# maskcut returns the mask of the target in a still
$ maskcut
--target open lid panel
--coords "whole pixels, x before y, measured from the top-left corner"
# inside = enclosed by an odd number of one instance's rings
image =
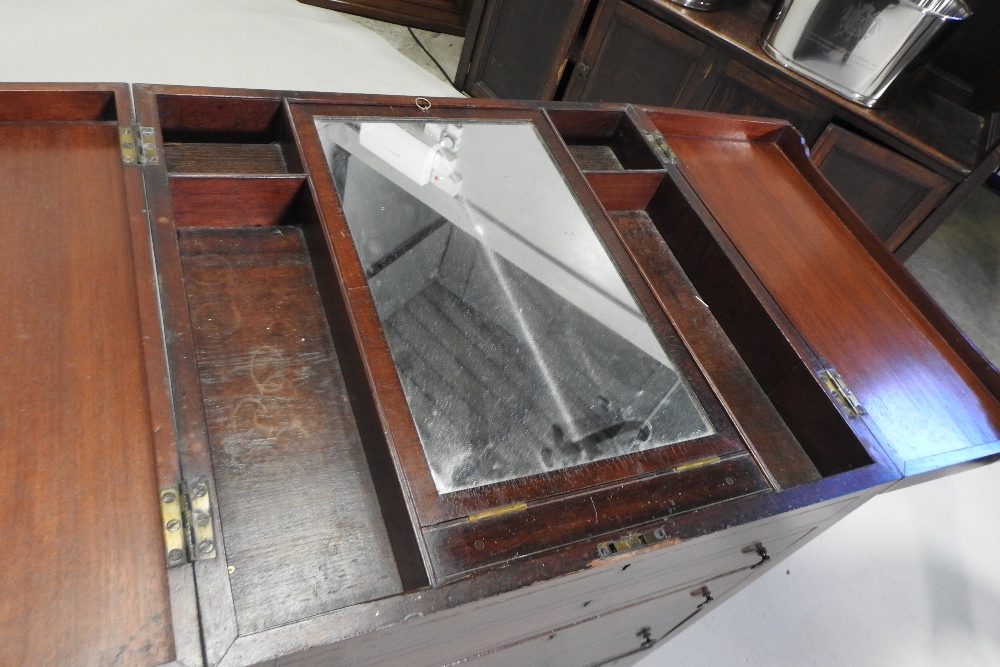
[[[766,390],[796,432],[794,413],[809,415],[797,405],[817,383],[829,391],[857,438],[879,459],[883,455],[907,478],[957,470],[964,465],[991,462],[1000,452],[1000,374],[959,331],[905,269],[884,248],[809,161],[799,134],[784,122],[718,118],[710,125],[691,113],[646,109],[647,115],[679,157],[678,168],[692,189],[682,195],[700,214],[700,228],[663,230],[690,275],[707,245],[722,253],[778,329],[772,333],[785,338],[813,377],[810,382],[793,359],[778,359],[753,349],[760,341],[741,340],[740,325],[734,319],[723,323]],[[718,300],[722,320],[733,314],[718,275],[702,277],[711,304]]]
[[[0,663],[49,665],[202,664],[191,569],[167,570],[158,497],[160,488],[176,487],[180,478],[172,408],[164,371],[163,346],[141,176],[136,155],[130,91],[126,85],[12,85],[0,87],[0,230],[3,252],[0,268],[0,336],[3,340],[0,424],[0,520],[10,555],[0,575]]]

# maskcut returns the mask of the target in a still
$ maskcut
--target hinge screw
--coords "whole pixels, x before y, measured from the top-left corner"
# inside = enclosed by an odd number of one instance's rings
[[[204,554],[208,554],[214,551],[215,547],[213,543],[209,540],[203,540],[199,545],[199,551]]]
[[[195,497],[201,498],[207,494],[207,486],[203,483],[198,483],[194,488],[193,492]]]
[[[196,513],[196,518],[195,522],[198,527],[203,527],[207,525],[211,521],[211,517],[207,513],[201,512]]]
[[[175,531],[179,530],[181,526],[181,522],[176,519],[172,519],[166,524],[166,528],[170,531]]]
[[[181,560],[184,556],[184,552],[180,549],[172,549],[168,554],[168,559],[172,562],[176,562]]]
[[[162,501],[166,503],[173,503],[176,499],[176,495],[172,492],[168,491],[163,493],[161,497]]]

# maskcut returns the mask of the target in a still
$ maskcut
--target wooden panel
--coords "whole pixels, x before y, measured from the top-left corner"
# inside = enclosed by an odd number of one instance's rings
[[[115,96],[113,90],[39,90],[39,84],[28,84],[34,89],[24,90],[4,90],[0,95],[0,122],[47,121],[116,120]]]
[[[280,145],[276,143],[168,143],[163,146],[169,173],[227,174],[281,174],[288,173]]]
[[[487,5],[478,34],[474,36],[478,43],[472,59],[466,90],[472,94],[512,99],[553,99],[559,81],[567,62],[570,47],[588,3],[584,0],[550,0],[544,3],[533,0],[497,0]]]
[[[617,531],[628,530],[630,526],[668,516],[692,511],[700,507],[763,491],[770,490],[755,463],[749,456],[736,456],[715,464],[682,471],[675,471],[616,488],[613,492],[584,493],[546,503],[534,504],[512,516],[517,519],[515,531],[511,529],[510,517],[457,522],[425,530],[424,535],[434,560],[435,572],[439,578],[451,577],[468,570],[506,562],[561,546],[569,535],[577,539],[586,539]],[[552,529],[556,524],[561,528],[557,531]]]
[[[753,116],[772,117],[790,121],[803,135],[809,144],[815,141],[832,117],[830,112],[806,100],[788,89],[734,61],[728,61],[724,67],[719,69],[703,84],[696,107],[708,111]]]
[[[890,250],[896,250],[932,210],[941,202],[954,185],[949,180],[902,156],[839,127],[830,125],[813,149],[813,162]]]
[[[680,157],[684,174],[798,331],[805,337],[819,356],[836,366],[869,413],[862,418],[900,469],[909,475],[1000,451],[1000,404],[936,330],[855,239],[790,159],[776,145],[680,136],[670,132],[666,114],[657,114],[657,123]]]
[[[3,186],[0,220],[5,256],[0,265],[0,334],[6,349],[0,357],[0,519],[9,553],[0,577],[0,663],[12,665],[157,665],[174,659],[173,646],[143,344],[117,123],[0,124],[0,182]]]
[[[586,172],[586,178],[603,206],[609,211],[644,210],[664,176],[664,172],[633,172]]]
[[[668,595],[641,601],[603,616],[596,616],[574,624],[550,629],[526,640],[473,657],[462,663],[477,667],[506,667],[510,665],[538,665],[572,667],[601,665],[625,654],[647,650],[674,628],[702,609],[707,598],[722,595],[750,574],[746,569],[710,582]]]
[[[177,227],[198,226],[202,227],[253,226],[280,224],[291,208],[294,200],[306,179],[302,176],[273,177],[195,176],[171,176],[170,181],[170,192]]]
[[[354,14],[392,23],[416,27],[431,31],[460,35],[464,34],[472,0],[298,0],[303,3],[350,14]]]
[[[705,76],[712,60],[712,51],[699,41],[618,0],[604,0],[600,6],[565,95],[566,100],[630,102],[667,106],[686,106],[695,84]]]
[[[319,300],[306,246],[298,229],[283,227],[270,229],[191,230],[180,232],[181,252],[223,526],[237,618],[241,634],[255,632],[356,603],[402,592],[347,394]]]

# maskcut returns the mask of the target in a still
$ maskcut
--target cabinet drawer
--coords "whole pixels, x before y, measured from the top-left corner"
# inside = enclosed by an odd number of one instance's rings
[[[812,161],[890,250],[895,251],[951,190],[953,183],[940,175],[886,148],[835,125],[830,125],[812,148]]]
[[[555,628],[517,643],[501,646],[463,661],[459,664],[481,667],[517,665],[573,664],[597,666],[634,654],[642,654],[659,640],[736,586],[751,573],[749,569],[740,571],[666,595],[618,609],[609,614],[596,614],[579,622]]]

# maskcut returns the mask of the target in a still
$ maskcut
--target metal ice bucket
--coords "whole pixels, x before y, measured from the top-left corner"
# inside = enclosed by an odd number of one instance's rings
[[[961,20],[972,14],[963,0],[779,0],[761,35],[761,46],[767,54],[783,65],[848,99],[868,107],[875,106],[887,89],[947,22]]]

